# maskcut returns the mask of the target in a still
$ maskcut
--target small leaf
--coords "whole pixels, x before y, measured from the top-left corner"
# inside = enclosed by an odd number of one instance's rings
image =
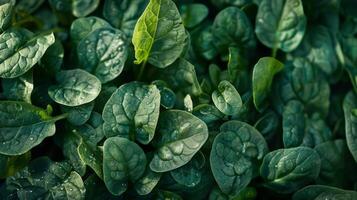
[[[185,45],[185,41],[187,36],[182,22],[181,17],[175,4],[172,0],[150,0],[150,1],[145,10],[135,25],[132,42],[135,50],[136,65],[147,61],[151,64],[159,68],[165,68],[174,62],[181,54]]]
[[[254,104],[257,110],[262,110],[264,101],[268,96],[270,91],[273,79],[275,74],[279,72],[283,69],[284,65],[279,61],[274,58],[270,57],[264,57],[259,59],[259,60],[254,67],[253,72],[252,82],[253,88],[253,98]]]
[[[230,82],[226,81],[221,81],[218,86],[217,90],[215,90],[212,94],[212,98],[213,102],[218,109],[223,113],[227,115],[234,115],[238,113],[242,106],[242,102],[241,98],[239,94],[235,88]]]
[[[114,195],[118,196],[127,190],[127,186],[129,182],[133,183],[139,179],[143,174],[145,170],[146,164],[146,157],[142,149],[135,143],[127,139],[118,137],[111,137],[104,142],[103,163],[103,168],[104,180],[105,184],[110,192]]]
[[[49,96],[56,102],[62,105],[69,106],[77,106],[85,104],[90,102],[94,100],[99,94],[101,90],[101,84],[99,79],[85,71],[80,69],[74,69],[72,70],[67,70],[59,72],[56,76],[56,81],[57,79],[58,84],[49,87],[48,92]]]

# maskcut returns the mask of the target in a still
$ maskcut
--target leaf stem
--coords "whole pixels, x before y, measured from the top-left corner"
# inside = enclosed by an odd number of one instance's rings
[[[144,61],[141,66],[137,77],[137,80],[141,80],[142,76],[146,66],[147,61]]]
[[[272,57],[275,58],[276,58],[277,52],[277,48],[275,46],[272,50]]]
[[[57,121],[67,118],[69,114],[67,113],[63,113],[63,114],[53,117],[52,120]]]

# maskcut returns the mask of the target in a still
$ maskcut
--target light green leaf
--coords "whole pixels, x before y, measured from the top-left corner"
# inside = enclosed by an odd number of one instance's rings
[[[154,156],[150,163],[151,170],[158,172],[166,172],[180,167],[188,163],[208,139],[208,130],[206,124],[198,118],[187,112],[178,110],[171,110],[160,113],[159,123],[157,129],[157,137],[154,138],[153,144],[156,149]]]
[[[242,102],[241,98],[238,92],[235,88],[230,82],[226,81],[221,81],[218,86],[217,90],[213,91],[212,95],[212,99],[215,106],[223,113],[227,115],[234,115],[238,113],[241,108],[243,103]]]
[[[30,104],[24,102],[8,101],[0,101],[0,153],[7,155],[20,155],[25,153],[35,146],[39,144],[47,137],[52,136],[55,132],[55,122],[61,119],[65,116],[51,117],[46,110],[36,107]]]
[[[257,170],[257,161],[262,159],[263,157],[268,151],[267,143],[263,137],[255,128],[244,122],[236,121],[230,121],[223,124],[220,128],[220,132],[214,140],[211,151],[210,158],[211,169],[214,177],[220,188],[226,194],[234,196],[238,195],[250,182]]]
[[[306,18],[304,14],[303,5],[301,0],[262,0],[259,6],[257,15],[256,20],[256,27],[255,31],[258,38],[263,44],[271,48],[276,49],[280,49],[285,52],[290,52],[298,47],[304,35],[307,23]]]
[[[90,102],[94,100],[99,94],[101,90],[101,84],[99,79],[85,71],[80,69],[74,69],[72,70],[67,70],[59,72],[56,76],[56,81],[57,79],[58,84],[49,87],[48,92],[49,96],[56,102],[62,105],[69,106],[77,106],[85,104]]]
[[[181,54],[185,45],[185,41],[187,36],[182,22],[181,17],[175,4],[172,0],[151,0],[141,16],[138,20],[135,27],[132,40],[135,50],[136,65],[147,61],[151,64],[159,68],[165,68],[174,62]]]
[[[82,68],[87,71],[95,75],[103,84],[114,79],[121,74],[125,63],[128,56],[128,47],[127,43],[126,38],[123,32],[119,30],[111,28],[101,28],[93,31],[80,41],[77,47],[77,54],[79,63]]]
[[[78,147],[78,151],[80,159],[81,160],[87,165],[93,169],[93,170],[97,175],[99,177],[103,179],[103,172],[102,168],[103,162],[103,157],[102,153],[96,145],[92,145],[94,144],[90,142],[92,141],[87,141],[86,138],[81,138],[81,142],[79,146]]]
[[[139,141],[140,143],[147,144],[153,139],[159,115],[160,103],[160,91],[153,85],[147,85],[137,82],[132,82],[123,85],[114,92],[106,104],[103,110],[104,130],[107,137],[118,136]]]
[[[111,137],[104,142],[103,163],[103,168],[104,180],[105,184],[110,192],[114,195],[120,195],[127,190],[127,186],[129,182],[133,183],[139,179],[143,174],[145,170],[146,166],[146,157],[143,150],[135,143],[125,138],[115,137]]]
[[[269,188],[277,191],[283,193],[290,193],[297,190],[301,187],[310,183],[315,180],[318,176],[320,171],[321,161],[319,156],[316,151],[310,148],[306,147],[295,147],[297,148],[280,149],[270,152],[264,157],[263,162],[260,169],[260,173],[262,177],[265,181],[264,185]]]
[[[40,59],[44,54],[48,47],[52,45],[55,41],[53,33],[40,34],[35,36],[30,32],[24,29],[8,29],[0,35],[0,45],[2,46],[0,58],[0,78],[14,78],[24,74],[34,66]]]
[[[272,82],[275,74],[281,71],[284,67],[284,65],[279,61],[274,58],[270,57],[264,57],[259,59],[259,60],[254,67],[253,72],[252,82],[253,92],[253,98],[254,104],[257,110],[262,110],[264,106],[263,104],[265,99],[267,98],[271,89]]]

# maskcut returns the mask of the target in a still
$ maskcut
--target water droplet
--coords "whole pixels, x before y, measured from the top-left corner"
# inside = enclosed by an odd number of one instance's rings
[[[32,137],[28,138],[32,141],[35,139]]]

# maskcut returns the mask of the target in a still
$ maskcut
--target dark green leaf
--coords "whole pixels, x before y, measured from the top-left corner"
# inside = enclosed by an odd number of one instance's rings
[[[136,143],[132,142],[127,139],[118,137],[113,137],[106,140],[104,144],[103,163],[103,167],[104,181],[109,191],[114,195],[120,195],[127,190],[127,186],[129,182],[134,182],[138,180],[143,174],[145,170],[146,164],[146,157],[143,151]]]
[[[153,139],[159,115],[160,103],[160,91],[153,85],[147,85],[137,82],[131,82],[133,83],[124,84],[115,91],[106,104],[103,110],[104,130],[107,137],[117,136],[129,138],[130,139],[139,141],[140,143],[147,144]]]
[[[68,70],[57,73],[56,78],[58,84],[49,87],[48,92],[49,96],[56,102],[62,105],[69,106],[79,106],[90,102],[94,100],[99,94],[101,90],[101,84],[99,79],[92,75],[87,72],[80,69],[74,69],[72,70]]]
[[[256,26],[255,31],[258,38],[263,44],[271,48],[276,49],[280,49],[286,52],[290,52],[298,47],[304,35],[306,27],[306,18],[304,14],[303,5],[301,0],[262,0],[259,7],[256,19]]]
[[[208,137],[208,130],[206,124],[198,118],[187,112],[178,110],[170,110],[160,114],[157,130],[157,136],[154,141],[154,146],[157,148],[153,158],[150,163],[150,168],[156,172],[166,172],[180,167],[188,163],[203,145],[206,141]]]

